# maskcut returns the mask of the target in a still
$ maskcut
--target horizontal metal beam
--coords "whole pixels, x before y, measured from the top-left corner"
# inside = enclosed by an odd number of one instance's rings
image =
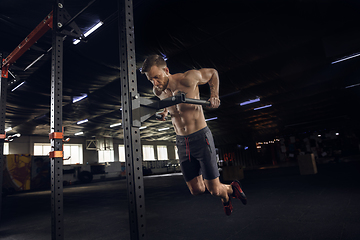
[[[9,55],[9,56],[4,59],[3,58],[2,69],[2,77],[8,78],[8,70],[11,64],[15,63],[17,59],[19,59],[32,45],[46,33],[49,29],[53,27],[53,12],[50,12],[50,14],[31,32]]]
[[[80,11],[73,17],[64,24],[63,26],[59,28],[59,32],[61,32],[63,30],[73,22],[74,22],[76,18],[77,18],[97,0],[93,0],[90,2]]]

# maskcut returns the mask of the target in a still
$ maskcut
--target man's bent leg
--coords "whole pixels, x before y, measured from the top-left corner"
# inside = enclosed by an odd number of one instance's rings
[[[223,202],[228,202],[229,200],[229,194],[230,196],[233,192],[232,186],[223,184],[220,182],[219,178],[216,178],[212,180],[204,180],[205,182],[206,187],[210,193],[214,196],[216,196],[220,197]]]
[[[212,180],[206,180],[205,178],[205,184],[210,193],[214,196],[217,196],[221,198],[224,209],[225,214],[229,216],[230,216],[233,210],[233,208],[230,199],[230,195],[232,195],[233,191],[233,189],[231,185],[226,185],[221,183],[219,179],[220,178],[216,178]]]
[[[204,181],[202,175],[200,175],[187,182],[186,183],[192,195],[197,195],[201,194],[205,192],[205,186]]]

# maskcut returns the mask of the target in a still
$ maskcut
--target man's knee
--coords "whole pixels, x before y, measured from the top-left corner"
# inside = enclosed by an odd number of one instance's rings
[[[205,191],[205,185],[204,187],[198,186],[196,187],[192,188],[194,187],[189,188],[190,191],[192,195],[195,195],[193,196],[203,194]]]
[[[204,193],[206,189],[204,182],[201,175],[197,177],[196,177],[191,180],[187,182],[188,187],[192,195],[198,195]]]
[[[209,189],[208,189],[211,195],[219,197],[220,195],[221,197],[221,189],[218,187],[213,187]]]

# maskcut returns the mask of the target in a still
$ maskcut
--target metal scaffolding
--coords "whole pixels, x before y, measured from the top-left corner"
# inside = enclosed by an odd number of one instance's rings
[[[141,126],[140,115],[133,114],[133,110],[140,108],[140,99],[137,88],[136,69],[134,32],[133,9],[133,5],[132,0],[119,0],[118,4],[119,22],[120,65],[120,69],[122,116],[122,122],[124,130],[124,136],[126,160],[126,168],[127,188],[129,212],[130,230],[130,235],[132,240],[145,239],[147,238],[145,231],[145,202],[143,178],[141,148],[139,127]]]
[[[2,55],[0,52],[0,188],[0,218],[1,216],[2,197],[2,193],[3,173],[4,157],[3,153],[4,147],[4,142],[6,133],[5,132],[5,125],[6,105],[7,84],[7,80],[6,78],[2,78]],[[1,218],[0,220],[0,227],[1,225]]]
[[[140,109],[140,98],[137,89],[134,33],[133,6],[132,0],[119,0],[118,5],[119,20],[120,60],[121,102],[122,106],[124,135],[126,159],[127,187],[129,212],[130,234],[132,240],[146,239],[145,228],[145,205],[140,134],[141,118],[138,110]],[[51,151],[49,154],[51,165],[51,202],[52,240],[64,240],[63,191],[63,143],[62,120],[63,62],[63,42],[65,34],[75,35],[65,30],[65,27],[69,25],[79,32],[77,26],[72,23],[78,15],[69,20],[69,16],[64,7],[64,0],[54,0],[53,12],[48,15],[43,24],[38,26],[19,46],[19,49],[28,48],[48,30],[53,27],[52,38],[51,90],[51,117],[49,138],[51,143]],[[0,75],[0,99],[0,184],[2,187],[3,144],[5,137],[5,125],[6,103],[7,81],[1,76],[6,77],[10,65],[24,53],[17,50],[3,61],[7,64],[4,68],[0,66],[3,71]],[[0,193],[0,216],[1,214],[1,191]],[[82,33],[79,33],[77,37],[83,37]],[[87,7],[95,1],[93,0]],[[28,40],[31,35],[31,41]]]
[[[63,159],[62,114],[63,69],[63,36],[59,30],[64,24],[64,9],[63,0],[56,0],[53,9],[53,21],[52,44],[51,82],[51,106],[50,133],[51,151],[49,154],[51,166],[51,212],[52,240],[64,240],[63,197]]]

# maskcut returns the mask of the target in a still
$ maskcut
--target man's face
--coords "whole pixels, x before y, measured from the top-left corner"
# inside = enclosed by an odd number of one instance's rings
[[[154,85],[156,89],[160,91],[164,91],[167,88],[169,80],[169,70],[167,67],[163,68],[160,68],[156,66],[152,66],[149,72],[145,73],[149,81]]]

